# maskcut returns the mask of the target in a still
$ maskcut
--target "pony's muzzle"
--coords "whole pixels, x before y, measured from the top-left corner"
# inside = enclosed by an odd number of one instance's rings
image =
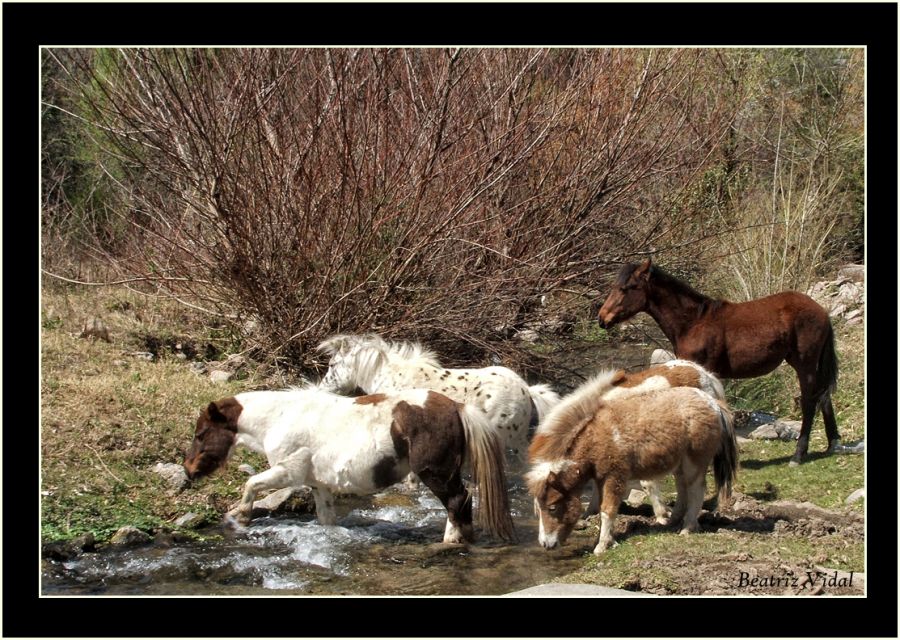
[[[540,542],[543,547],[548,550],[555,548],[560,545],[556,539],[552,540],[541,540]]]

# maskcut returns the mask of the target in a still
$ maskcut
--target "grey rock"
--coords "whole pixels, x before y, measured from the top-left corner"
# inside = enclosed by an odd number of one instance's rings
[[[831,307],[829,314],[832,317],[841,317],[845,313],[847,308],[845,304],[838,303]]]
[[[121,546],[134,546],[147,543],[151,541],[151,537],[146,533],[132,526],[124,526],[117,531],[112,537],[110,541],[110,545]]]
[[[138,352],[131,352],[130,356],[131,355],[136,358],[145,360],[149,361],[153,361],[155,357],[153,353],[149,352]]]
[[[756,429],[749,434],[749,439],[779,439],[779,435],[773,423],[769,423],[761,426]]]
[[[256,471],[251,465],[244,463],[238,466],[238,470],[249,475],[255,475]]]
[[[177,527],[191,528],[199,524],[203,520],[202,516],[194,512],[188,512],[174,521],[174,525]]]
[[[153,468],[154,472],[162,476],[170,486],[179,491],[188,486],[190,482],[182,465],[171,463],[165,463],[159,462]]]
[[[855,443],[842,444],[838,444],[833,448],[834,453],[841,454],[860,453],[864,453],[865,449],[865,441],[864,439]]]
[[[652,365],[661,364],[675,359],[675,355],[671,352],[663,349],[655,349],[652,353],[650,359],[650,364]]]
[[[505,594],[502,597],[581,597],[654,597],[650,594],[590,584],[577,584],[552,583],[544,584]]]
[[[633,507],[638,507],[643,504],[644,500],[647,496],[647,493],[642,490],[632,489],[629,494],[625,501],[629,505]]]
[[[773,424],[776,432],[779,439],[786,441],[797,440],[799,437],[802,424],[800,421],[786,420],[777,419]]]
[[[865,498],[865,488],[861,488],[851,493],[845,500],[845,504],[852,504],[860,500]]]
[[[202,375],[206,372],[207,368],[206,364],[202,362],[190,362],[189,368],[192,372],[198,375]]]
[[[209,378],[212,382],[217,383],[223,383],[229,381],[234,376],[233,372],[222,370],[214,370],[209,373]]]
[[[838,271],[838,275],[840,278],[849,280],[853,282],[862,283],[865,281],[865,265],[855,264],[849,264],[844,266]]]
[[[535,330],[531,329],[525,329],[516,333],[516,338],[525,342],[532,343],[536,343],[539,339],[539,334]]]
[[[128,362],[124,360],[119,359],[111,361],[113,366],[124,367],[128,366]]]

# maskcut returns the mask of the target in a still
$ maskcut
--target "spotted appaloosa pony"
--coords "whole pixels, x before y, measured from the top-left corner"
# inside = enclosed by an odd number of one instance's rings
[[[319,345],[318,349],[330,355],[329,369],[320,383],[321,388],[338,393],[348,393],[358,386],[366,393],[390,393],[412,387],[432,389],[458,401],[482,410],[491,424],[498,429],[505,444],[524,462],[527,454],[529,427],[536,425],[549,409],[559,401],[559,396],[546,385],[540,384],[531,386],[511,369],[499,366],[474,369],[447,369],[442,367],[433,353],[414,343],[388,343],[375,334],[333,336]]]
[[[610,293],[597,314],[599,323],[604,329],[629,318],[642,311],[648,313],[657,323],[673,346],[677,357],[694,361],[721,378],[749,378],[771,373],[783,360],[795,369],[800,383],[802,417],[801,432],[791,464],[799,464],[807,453],[811,428],[818,407],[822,413],[829,445],[827,451],[832,451],[841,444],[831,399],[836,384],[838,369],[833,330],[827,313],[816,301],[801,293],[790,290],[739,304],[707,297],[653,265],[649,257],[640,264],[630,263],[622,267]]]
[[[500,538],[513,539],[514,530],[509,511],[503,465],[505,456],[496,430],[484,419],[482,412],[425,389],[408,390],[392,395],[376,394],[349,399],[312,387],[279,391],[253,391],[210,403],[198,417],[194,438],[183,465],[190,479],[204,476],[223,466],[235,446],[241,445],[266,456],[271,468],[251,477],[245,485],[241,502],[229,515],[245,525],[250,520],[253,501],[258,492],[269,489],[312,486],[318,522],[328,525],[336,523],[333,492],[370,495],[395,483],[412,469],[449,511],[443,542],[473,541],[472,501],[462,481],[462,463],[468,458],[480,496],[479,523]]]
[[[566,396],[550,412],[538,427],[537,433],[547,433],[563,428],[565,424],[576,425],[593,416],[603,402],[656,389],[681,386],[698,388],[717,400],[725,402],[724,388],[718,379],[696,363],[684,360],[673,360],[641,371],[629,373],[623,370],[609,370],[600,372]],[[640,485],[650,498],[657,521],[662,523],[667,521],[668,511],[661,499],[657,483],[651,480],[641,480]],[[598,514],[601,488],[597,483],[585,515]]]
[[[737,470],[737,447],[730,412],[725,405],[698,388],[674,387],[603,401],[591,418],[579,419],[576,411],[570,415],[579,422],[557,421],[550,429],[535,435],[530,448],[532,467],[526,477],[530,492],[536,498],[540,517],[539,543],[548,549],[564,543],[581,513],[580,491],[590,479],[602,486],[601,531],[594,553],[600,556],[612,543],[612,526],[630,479],[654,479],[673,472],[675,476],[678,497],[669,522],[676,523],[683,520],[681,534],[699,529],[698,516],[703,502],[706,470],[712,461],[717,491],[722,501],[729,497]]]

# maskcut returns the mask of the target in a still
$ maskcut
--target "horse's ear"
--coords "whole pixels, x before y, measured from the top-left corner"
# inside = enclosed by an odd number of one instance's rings
[[[634,275],[646,280],[649,278],[650,269],[652,265],[652,262],[650,256],[644,260],[634,272]]]

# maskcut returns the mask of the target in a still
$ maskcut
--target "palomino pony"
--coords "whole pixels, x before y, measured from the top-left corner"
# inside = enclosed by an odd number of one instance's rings
[[[706,471],[712,461],[719,500],[725,500],[730,494],[737,470],[737,446],[730,412],[724,404],[699,389],[674,386],[602,402],[591,417],[583,420],[576,411],[569,414],[571,420],[559,420],[547,431],[535,435],[529,451],[532,467],[526,477],[530,492],[536,498],[540,521],[539,543],[549,550],[565,541],[579,517],[581,510],[580,494],[585,484],[593,479],[602,488],[601,531],[594,553],[600,556],[612,543],[612,526],[630,479],[653,479],[674,472],[678,497],[669,522],[682,522],[681,535],[699,529],[698,517],[703,501]]]
[[[443,541],[454,543],[473,540],[472,501],[462,481],[462,464],[468,458],[480,496],[479,522],[497,537],[513,539],[514,530],[509,511],[503,466],[504,454],[497,431],[484,419],[481,411],[458,403],[438,393],[423,389],[408,390],[389,396],[380,393],[351,399],[313,387],[280,391],[253,391],[210,403],[198,417],[193,442],[183,465],[190,479],[204,476],[223,466],[236,445],[242,445],[267,457],[270,469],[252,476],[246,483],[240,503],[229,515],[242,524],[249,523],[254,498],[261,490],[312,486],[319,523],[328,525],[336,523],[333,492],[367,495],[385,489],[413,470],[449,511]]]
[[[503,443],[524,461],[527,455],[529,427],[536,425],[549,409],[559,401],[559,396],[546,385],[540,384],[531,386],[513,371],[505,367],[495,366],[476,369],[444,369],[433,353],[411,343],[388,343],[375,334],[361,335],[337,335],[323,342],[317,348],[331,356],[328,371],[320,383],[321,388],[338,393],[348,393],[358,386],[366,393],[389,393],[412,387],[432,389],[460,402],[482,410],[491,424],[500,432]]]
[[[638,372],[628,373],[623,370],[609,370],[598,373],[564,398],[550,412],[538,427],[537,434],[558,431],[567,424],[578,424],[592,416],[603,402],[656,389],[671,387],[691,387],[698,388],[717,400],[725,402],[724,388],[718,379],[696,363],[685,360],[673,360]],[[668,518],[668,511],[660,498],[657,483],[651,480],[641,480],[640,485],[650,498],[657,521],[664,524]],[[597,483],[586,515],[598,514],[601,488]]]
[[[789,291],[742,303],[713,299],[699,293],[683,282],[652,265],[649,257],[640,264],[627,264],[622,267],[611,292],[598,312],[600,326],[606,328],[630,318],[641,311],[648,313],[657,323],[674,347],[676,356],[696,362],[721,378],[751,378],[771,372],[784,360],[795,369],[800,383],[802,419],[801,432],[791,464],[799,464],[807,453],[810,433],[817,407],[821,409],[829,444],[827,451],[832,451],[841,444],[831,399],[836,384],[838,369],[833,330],[827,312],[811,298],[799,292]]]

